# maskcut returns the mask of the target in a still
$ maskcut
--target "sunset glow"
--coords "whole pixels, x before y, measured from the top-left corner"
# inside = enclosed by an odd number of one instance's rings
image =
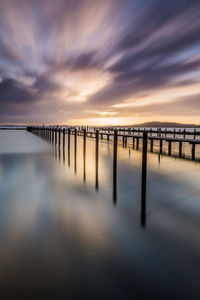
[[[200,112],[200,55],[200,41],[199,37],[200,19],[200,1],[175,1],[152,0],[147,2],[130,0],[126,1],[118,0],[80,0],[76,1],[60,0],[56,1],[50,0],[37,1],[26,0],[1,0],[0,8],[0,123],[31,124],[56,124],[125,125],[141,123],[147,121],[161,121],[186,122],[200,124],[199,116]]]

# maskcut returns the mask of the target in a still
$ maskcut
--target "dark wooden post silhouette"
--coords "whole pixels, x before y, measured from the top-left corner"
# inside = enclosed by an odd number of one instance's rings
[[[57,145],[57,128],[55,128],[55,145]]]
[[[160,138],[160,154],[162,154],[163,142],[162,138],[161,140]]]
[[[69,127],[68,129],[68,166],[70,166],[70,135],[71,131]]]
[[[114,130],[114,140],[113,157],[113,203],[116,204],[117,200],[117,150],[118,138],[118,134],[117,130]]]
[[[63,128],[63,148],[65,148],[65,128]]]
[[[60,149],[61,139],[61,128],[58,129],[59,133],[59,147]]]
[[[99,131],[97,128],[96,133],[96,165],[95,163],[96,169],[96,183],[95,187],[97,191],[99,187],[98,178],[98,166],[99,162],[98,164],[99,158]]]
[[[74,134],[74,171],[76,174],[77,166],[77,130],[75,127]]]
[[[146,187],[147,169],[147,133],[145,130],[143,133],[143,141],[142,158],[142,176],[141,193],[141,226],[144,227],[146,223]]]
[[[179,141],[179,156],[181,159],[182,155],[182,141]]]
[[[86,131],[84,128],[83,135],[83,179],[85,183],[86,180]]]
[[[192,160],[195,160],[195,143],[192,143]]]

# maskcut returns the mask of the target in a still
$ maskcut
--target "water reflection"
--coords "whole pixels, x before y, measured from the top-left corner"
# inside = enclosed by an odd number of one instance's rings
[[[177,159],[162,157],[162,163],[159,167],[157,155],[148,153],[148,204],[146,208],[146,196],[147,164],[144,153],[126,149],[118,146],[116,154],[113,145],[99,142],[97,149],[97,141],[87,138],[87,145],[83,143],[83,137],[77,137],[77,146],[71,142],[71,165],[76,156],[77,169],[75,177],[75,168],[64,167],[66,152],[54,146],[44,150],[49,144],[33,135],[20,133],[14,143],[24,139],[28,145],[32,141],[38,152],[0,153],[0,262],[2,275],[0,281],[2,299],[7,299],[5,293],[13,293],[11,300],[20,294],[20,299],[27,299],[27,289],[34,299],[42,298],[55,299],[82,299],[83,297],[95,299],[107,299],[109,289],[109,299],[146,299],[151,296],[157,299],[163,299],[163,289],[167,299],[173,299],[174,290],[178,290],[181,299],[199,298],[200,292],[199,282],[200,242],[199,236],[200,218],[200,206],[199,165]],[[85,173],[87,173],[87,184],[83,184],[83,165],[85,155]],[[0,137],[0,151],[7,139]],[[149,223],[144,232],[140,226],[145,226],[147,214]],[[98,193],[93,189],[98,181]],[[7,149],[15,149],[11,143]],[[51,155],[58,157],[56,162]],[[117,204],[114,210],[112,201]],[[61,155],[60,163],[57,162]]]

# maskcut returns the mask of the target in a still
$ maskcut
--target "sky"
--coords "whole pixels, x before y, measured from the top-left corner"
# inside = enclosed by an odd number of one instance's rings
[[[73,0],[0,0],[0,124],[24,124],[109,125],[126,125],[135,124],[151,121],[165,121],[200,124],[200,0]]]

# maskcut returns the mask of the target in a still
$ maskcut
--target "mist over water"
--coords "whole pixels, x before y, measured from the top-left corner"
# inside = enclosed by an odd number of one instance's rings
[[[174,299],[197,299],[200,295],[199,279],[200,247],[199,227],[200,223],[200,164],[196,162],[148,153],[146,211],[145,225],[141,223],[141,151],[118,146],[117,176],[116,199],[113,198],[113,144],[106,141],[99,141],[99,158],[98,177],[96,176],[95,159],[95,141],[87,137],[85,163],[83,153],[83,137],[77,137],[77,154],[75,160],[74,137],[71,135],[70,151],[68,151],[66,134],[66,146],[64,150],[62,145],[59,149],[27,131],[0,131],[0,287],[0,295],[2,299],[18,296],[22,299],[83,299],[116,299]]]

